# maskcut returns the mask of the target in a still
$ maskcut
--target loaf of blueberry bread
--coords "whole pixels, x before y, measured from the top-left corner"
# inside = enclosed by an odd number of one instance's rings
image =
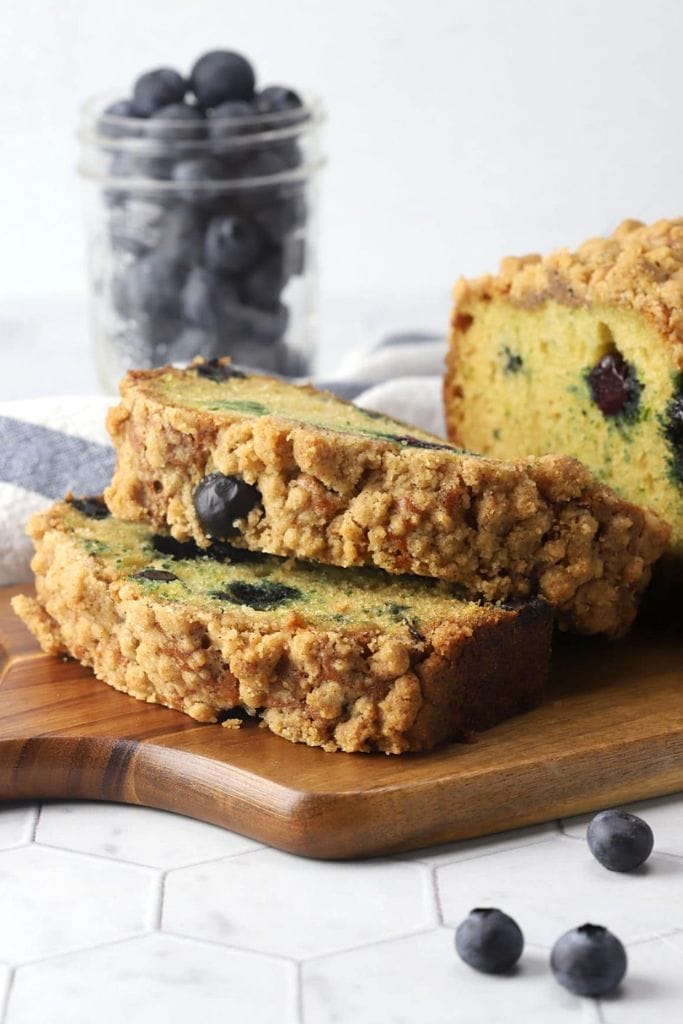
[[[562,250],[542,258],[536,255],[502,261],[498,275],[458,283],[445,382],[445,411],[451,440],[503,460],[555,451],[577,457],[601,480],[629,501],[654,508],[672,527],[671,546],[664,559],[670,574],[683,581],[683,223],[683,219],[645,226],[635,221],[624,222],[611,237],[591,239],[574,252]]]
[[[261,376],[245,376],[220,362],[129,373],[122,383],[122,403],[110,412],[109,427],[117,452],[117,467],[104,499],[117,517],[169,530],[176,539],[207,546],[211,539],[228,539],[236,546],[346,567],[373,565],[392,573],[429,576],[459,583],[463,593],[490,601],[526,600],[539,595],[555,606],[560,627],[588,633],[622,634],[630,626],[654,561],[667,545],[668,527],[655,515],[620,499],[572,458],[551,456],[505,463],[477,456],[383,416],[359,409],[326,393]]]
[[[29,523],[35,546],[36,597],[16,596],[13,606],[48,653],[68,653],[93,669],[99,679],[137,698],[175,708],[202,722],[234,722],[245,716],[258,716],[270,730],[288,739],[331,750],[400,752],[427,749],[445,741],[466,738],[540,702],[548,669],[552,614],[540,599],[512,609],[458,600],[451,584],[388,575],[379,570],[319,567],[237,549],[217,541],[208,550],[155,533],[147,525],[122,522],[111,517],[100,500],[61,502]]]

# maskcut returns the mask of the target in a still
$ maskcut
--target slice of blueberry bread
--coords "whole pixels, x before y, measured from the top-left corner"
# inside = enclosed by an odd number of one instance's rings
[[[683,223],[683,219],[645,226],[635,221],[624,222],[611,237],[590,240],[573,253],[563,250],[548,255],[503,260],[498,275],[458,283],[445,382],[445,407],[450,439],[483,453],[505,459],[556,451],[577,457],[603,481],[628,500],[654,508],[672,527],[672,541],[663,566],[683,583]]]
[[[12,605],[48,653],[68,653],[92,668],[99,679],[137,698],[175,708],[202,722],[233,722],[241,716],[259,716],[270,730],[288,739],[331,750],[400,752],[427,749],[446,741],[465,738],[541,701],[548,668],[552,617],[550,607],[540,599],[511,609],[458,600],[449,583],[390,576],[379,570],[320,567],[238,549],[217,541],[208,550],[156,533],[148,526],[113,519],[99,500],[63,502],[34,517],[28,529],[35,543],[36,598],[17,596]]]
[[[574,459],[561,457],[503,462],[477,456],[375,413],[364,411],[325,393],[259,375],[243,376],[224,364],[199,364],[185,370],[165,369],[130,373],[122,383],[122,403],[109,414],[109,427],[118,455],[114,479],[104,498],[117,517],[149,522],[182,541],[193,538],[201,547],[218,538],[254,550],[342,566],[374,565],[392,573],[422,575],[458,582],[469,595],[492,601],[525,600],[539,595],[556,607],[560,626],[588,633],[622,634],[631,623],[652,564],[665,547],[669,528],[654,515],[618,498]]]

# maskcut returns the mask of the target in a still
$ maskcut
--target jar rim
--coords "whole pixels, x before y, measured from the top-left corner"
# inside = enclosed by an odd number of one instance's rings
[[[111,154],[120,153],[142,156],[167,156],[170,146],[176,156],[187,158],[206,155],[239,155],[241,150],[299,139],[310,133],[324,122],[325,114],[320,98],[312,96],[307,98],[302,108],[278,114],[262,114],[238,120],[241,128],[266,123],[269,127],[260,132],[252,131],[216,138],[194,139],[182,136],[182,130],[197,125],[197,121],[186,118],[164,124],[164,138],[109,135],[97,129],[102,125],[125,130],[128,125],[144,126],[146,119],[104,113],[105,106],[114,101],[110,93],[91,96],[82,105],[77,137],[87,153],[88,147]],[[187,180],[181,182],[141,175],[112,175],[90,165],[86,157],[80,160],[77,169],[81,177],[97,181],[107,188],[172,195],[192,187],[208,194],[298,183],[305,180],[326,163],[322,157],[316,156],[293,168],[285,169],[273,174],[245,177]]]
[[[302,107],[293,110],[269,114],[257,114],[252,117],[241,118],[236,122],[238,126],[250,130],[214,139],[193,139],[181,134],[198,125],[195,119],[180,119],[164,122],[164,134],[160,137],[125,135],[111,135],[98,130],[101,125],[116,129],[131,127],[142,127],[150,119],[105,113],[106,106],[113,102],[112,94],[98,94],[87,99],[81,106],[77,137],[81,142],[97,144],[106,149],[148,153],[171,142],[199,150],[206,147],[207,143],[236,148],[258,145],[263,143],[283,141],[300,136],[319,126],[326,118],[320,98],[316,96],[307,97]],[[218,121],[230,122],[231,118],[219,116]],[[254,130],[260,125],[268,125],[261,131]]]

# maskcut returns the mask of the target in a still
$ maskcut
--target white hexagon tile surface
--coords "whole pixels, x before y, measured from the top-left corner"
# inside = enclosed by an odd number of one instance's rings
[[[201,1024],[418,1024],[643,1024],[680,1024],[683,1008],[683,797],[671,797],[628,807],[643,814],[655,831],[655,851],[645,867],[627,876],[607,871],[593,860],[584,841],[587,816],[374,861],[320,862],[294,857],[219,828],[151,809],[88,803],[0,806],[0,1024],[179,1024],[191,1021]],[[562,932],[586,921],[608,925],[626,943],[630,968],[618,995],[600,1001],[577,998],[556,985],[548,966],[549,947]],[[454,926],[476,905],[498,905],[517,919],[527,941],[519,967],[510,977],[481,976],[458,960],[453,945]]]

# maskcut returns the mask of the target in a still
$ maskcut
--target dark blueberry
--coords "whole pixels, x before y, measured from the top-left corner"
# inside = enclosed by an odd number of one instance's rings
[[[120,278],[116,280],[112,294],[117,311],[123,316],[173,320],[180,314],[180,294],[184,273],[184,266],[178,254],[159,249],[154,251],[130,264]]]
[[[665,416],[664,435],[671,448],[670,466],[673,477],[679,483],[683,483],[683,394],[677,394],[668,403]]]
[[[255,78],[254,72],[249,62],[239,54],[231,51],[216,50],[208,52],[198,59],[191,72],[191,85],[198,102],[204,107],[214,107],[228,100],[251,100],[254,94]]]
[[[255,105],[259,114],[278,114],[288,112],[302,108],[303,104],[301,98],[294,90],[281,86],[275,85],[264,88],[257,93],[255,100]]]
[[[621,942],[606,927],[590,924],[585,924],[566,933],[557,940],[551,952],[551,969],[557,981],[571,992],[580,995],[598,997],[612,992],[623,978],[627,967],[626,952]]]
[[[156,551],[164,555],[181,560],[192,560],[200,557],[207,552],[203,552],[193,540],[182,542],[168,535],[155,534],[152,538],[152,545]]]
[[[135,178],[147,178],[155,180],[168,180],[172,169],[172,162],[168,157],[159,154],[153,155],[120,151],[113,155],[109,168],[109,177],[122,179]],[[126,200],[130,195],[129,189],[121,189],[121,198]]]
[[[255,563],[261,561],[263,556],[259,552],[255,552],[247,549],[236,548],[224,541],[213,541],[209,548],[204,552],[207,556],[216,561],[236,564]]]
[[[284,251],[285,253],[285,263],[288,276],[297,276],[303,274],[306,266],[306,246],[305,239],[300,236],[293,236],[286,240]]]
[[[258,231],[250,221],[236,215],[222,215],[212,218],[206,233],[204,247],[207,268],[216,273],[233,274],[246,270],[254,264],[261,249],[262,242]]]
[[[515,374],[519,372],[523,365],[523,360],[521,356],[513,352],[508,346],[504,346],[502,354],[503,356],[503,369],[506,374]]]
[[[102,499],[97,497],[85,497],[83,498],[75,498],[71,499],[72,506],[77,509],[80,513],[89,518],[99,520],[106,518],[110,515],[109,510]]]
[[[255,722],[259,715],[255,712],[250,712],[242,707],[234,707],[220,710],[216,716],[217,723],[221,723],[230,720],[237,720],[243,722]]]
[[[229,363],[224,363],[218,359],[212,359],[194,367],[198,375],[219,383],[228,379],[235,378],[245,378],[246,375]]]
[[[654,839],[650,826],[640,817],[619,809],[609,809],[596,814],[589,823],[587,831],[587,840],[590,851],[601,864],[610,870],[623,872],[633,870],[645,862],[652,851]]]
[[[621,413],[626,414],[634,412],[638,404],[641,387],[632,365],[627,362],[618,351],[603,356],[587,377],[592,399],[605,416],[614,416]]]
[[[149,568],[134,574],[133,578],[136,579],[158,582],[172,582],[179,578],[171,572],[166,570]]]
[[[286,276],[283,255],[281,251],[275,250],[260,260],[257,266],[243,281],[240,291],[242,300],[248,305],[254,305],[260,308],[274,310],[278,308],[281,293],[286,283]]]
[[[132,109],[135,115],[147,118],[161,108],[182,101],[187,90],[187,84],[184,78],[175,70],[168,68],[161,68],[146,73],[140,76],[135,83],[133,90]]]
[[[147,121],[145,127],[147,137],[160,140],[173,139],[187,140],[204,138],[206,131],[206,126],[204,114],[200,109],[184,102],[175,102],[163,107],[156,111]]]
[[[302,226],[306,219],[306,204],[303,194],[300,192],[274,199],[261,206],[254,214],[255,221],[272,241],[279,242],[297,228]]]
[[[508,971],[517,963],[523,950],[524,940],[521,930],[513,919],[498,909],[475,908],[457,928],[455,934],[455,944],[457,952],[463,961],[475,969],[487,973],[500,973]]]
[[[256,113],[252,104],[243,100],[232,100],[220,104],[209,111],[208,120],[208,131],[211,139],[216,140],[233,137],[253,128],[253,126],[244,124],[245,120],[253,119]]]
[[[261,502],[261,495],[257,488],[248,484],[239,477],[225,475],[217,471],[205,477],[194,490],[193,503],[200,525],[207,535],[221,539],[227,538],[233,531],[233,522],[246,516],[250,510]]]
[[[205,218],[198,212],[197,208],[183,202],[169,208],[162,224],[162,233],[160,245],[169,253],[176,255],[179,267],[188,267],[197,264],[201,259],[203,252]]]
[[[286,585],[265,580],[255,584],[238,581],[229,584],[225,590],[212,592],[212,596],[220,600],[239,605],[246,605],[256,610],[269,610],[291,601],[301,596],[301,592],[297,589]]]
[[[135,118],[132,102],[126,99],[122,99],[107,106],[97,124],[99,133],[110,138],[120,138],[132,133],[131,128],[123,119]]]

